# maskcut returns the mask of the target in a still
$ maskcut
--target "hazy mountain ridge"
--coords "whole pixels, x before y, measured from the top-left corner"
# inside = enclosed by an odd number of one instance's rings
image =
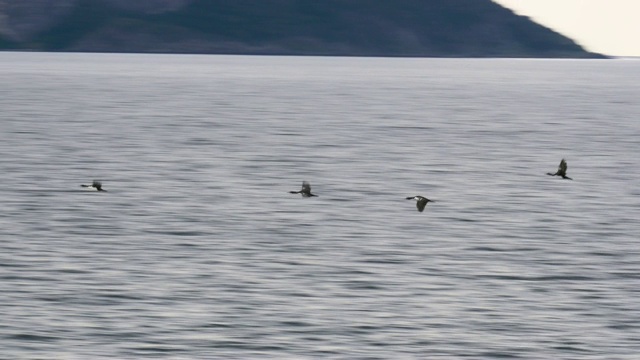
[[[571,40],[512,12],[488,0],[399,0],[376,2],[365,0],[213,0],[151,0],[134,2],[122,0],[24,0],[20,2],[0,2],[0,50],[189,53],[272,54],[313,55],[495,57],[598,57],[585,51]]]

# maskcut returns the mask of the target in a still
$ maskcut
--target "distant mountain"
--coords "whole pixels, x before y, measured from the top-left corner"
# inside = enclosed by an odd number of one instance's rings
[[[185,0],[25,0],[5,3],[0,0],[0,50],[111,52],[316,55],[363,56],[464,57],[547,57],[590,58],[603,56],[587,52],[570,39],[514,13],[489,0]]]

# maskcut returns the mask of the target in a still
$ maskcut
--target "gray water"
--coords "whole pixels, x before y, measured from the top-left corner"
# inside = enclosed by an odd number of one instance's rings
[[[497,359],[637,359],[640,352],[640,104],[640,60],[411,59],[78,54],[0,53],[0,358],[5,359]],[[566,158],[573,181],[544,175],[555,171],[561,158]],[[416,194],[434,199],[421,214],[407,197]],[[287,192],[298,190],[305,179],[319,197],[305,198]],[[100,179],[108,192],[89,192],[79,186]]]

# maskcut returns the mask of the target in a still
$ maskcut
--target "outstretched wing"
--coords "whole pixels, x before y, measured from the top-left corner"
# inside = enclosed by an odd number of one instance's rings
[[[567,163],[563,158],[560,162],[560,166],[559,164],[558,169],[559,170],[563,172],[567,172]]]
[[[560,163],[558,168],[558,172],[561,174],[566,174],[567,168],[567,164],[565,160],[566,159],[562,159]]]
[[[301,191],[305,193],[310,193],[311,191],[311,187],[308,181],[303,181],[302,185],[302,189]]]
[[[102,186],[101,182],[99,181],[94,180],[92,184],[93,187],[98,189],[99,188],[103,187]]]
[[[424,209],[428,202],[429,201],[425,198],[420,198],[422,199],[418,200],[416,204],[418,211],[423,212]]]

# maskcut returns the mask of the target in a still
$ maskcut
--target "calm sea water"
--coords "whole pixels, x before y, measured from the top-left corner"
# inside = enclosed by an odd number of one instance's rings
[[[640,60],[484,60],[0,53],[0,359],[461,359],[637,359],[640,349]],[[565,157],[573,181],[548,176]],[[434,199],[421,214],[406,196],[421,195]],[[310,182],[317,199],[287,193],[299,189],[303,179]],[[107,193],[83,191],[80,185],[100,179]]]

